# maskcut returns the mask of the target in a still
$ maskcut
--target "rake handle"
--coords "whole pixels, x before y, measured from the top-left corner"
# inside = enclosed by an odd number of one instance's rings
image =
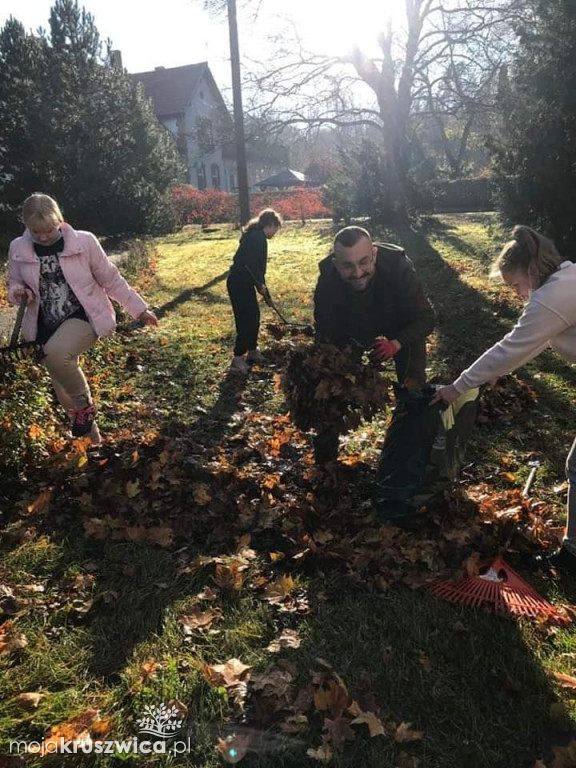
[[[282,314],[270,297],[266,302],[276,313],[280,318],[284,324],[288,325],[290,324]],[[258,281],[256,277],[248,265],[244,265],[247,271],[253,280],[256,287],[258,285]]]
[[[24,294],[21,299],[16,318],[13,330],[10,338],[9,347],[15,347],[17,344],[20,332],[24,314],[26,308],[28,295]]]
[[[533,483],[535,479],[538,467],[537,466],[533,466],[530,471],[529,475],[526,481],[523,489],[521,494],[522,498],[526,498],[529,494]]]

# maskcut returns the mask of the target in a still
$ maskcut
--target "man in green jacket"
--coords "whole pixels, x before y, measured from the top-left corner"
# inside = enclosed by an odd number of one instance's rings
[[[335,237],[333,252],[319,263],[320,272],[314,295],[314,312],[316,336],[319,341],[331,343],[341,348],[351,345],[359,350],[371,349],[373,361],[382,361],[393,358],[399,385],[404,386],[408,381],[421,386],[426,382],[426,338],[434,329],[434,311],[417,276],[412,262],[401,248],[395,245],[374,243],[366,228],[350,226],[339,231]],[[339,431],[338,425],[326,425],[326,429],[318,434],[315,440],[315,453],[317,464],[337,459]]]

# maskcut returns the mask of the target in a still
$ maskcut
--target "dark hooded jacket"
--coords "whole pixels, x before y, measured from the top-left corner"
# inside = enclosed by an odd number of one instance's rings
[[[234,256],[229,275],[237,282],[258,287],[264,284],[267,266],[268,241],[262,228],[254,227],[245,232],[242,236],[237,250]]]
[[[343,347],[354,341],[364,347],[371,345],[375,337],[383,335],[390,339],[397,339],[404,347],[417,340],[424,340],[434,329],[434,311],[417,276],[412,262],[400,247],[391,244],[373,243],[377,248],[376,272],[368,287],[363,292],[356,291],[341,278],[335,267],[332,253],[319,263],[320,272],[314,295],[314,314],[317,339]]]

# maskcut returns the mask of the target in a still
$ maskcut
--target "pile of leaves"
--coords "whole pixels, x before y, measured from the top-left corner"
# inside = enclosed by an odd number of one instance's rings
[[[285,324],[268,322],[265,326],[266,331],[277,341],[287,338],[303,337],[312,337],[314,334],[314,329],[312,325],[300,324]]]
[[[492,421],[511,422],[519,414],[535,407],[538,399],[536,391],[527,383],[515,375],[507,375],[498,379],[494,386],[483,390],[480,402],[480,412],[478,418],[479,423],[488,423]]]
[[[293,422],[300,430],[321,429],[329,425],[339,425],[341,434],[358,427],[362,419],[370,419],[391,401],[391,379],[381,373],[379,369],[364,358],[359,359],[358,351],[347,347],[341,350],[330,344],[317,343],[312,345],[301,345],[289,353],[286,370],[280,381],[281,390],[285,396]]]

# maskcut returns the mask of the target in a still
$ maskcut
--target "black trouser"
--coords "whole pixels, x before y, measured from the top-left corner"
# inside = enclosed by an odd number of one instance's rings
[[[422,339],[405,346],[394,356],[394,360],[398,382],[402,387],[408,378],[422,387],[426,381],[426,340]],[[323,463],[336,460],[338,453],[339,436],[342,428],[341,424],[327,424],[325,428],[318,432],[313,440],[315,459],[316,463]]]
[[[237,335],[234,350],[234,355],[239,356],[256,349],[259,331],[260,315],[260,310],[254,285],[245,281],[241,281],[229,275],[227,282],[227,288],[233,310]]]

